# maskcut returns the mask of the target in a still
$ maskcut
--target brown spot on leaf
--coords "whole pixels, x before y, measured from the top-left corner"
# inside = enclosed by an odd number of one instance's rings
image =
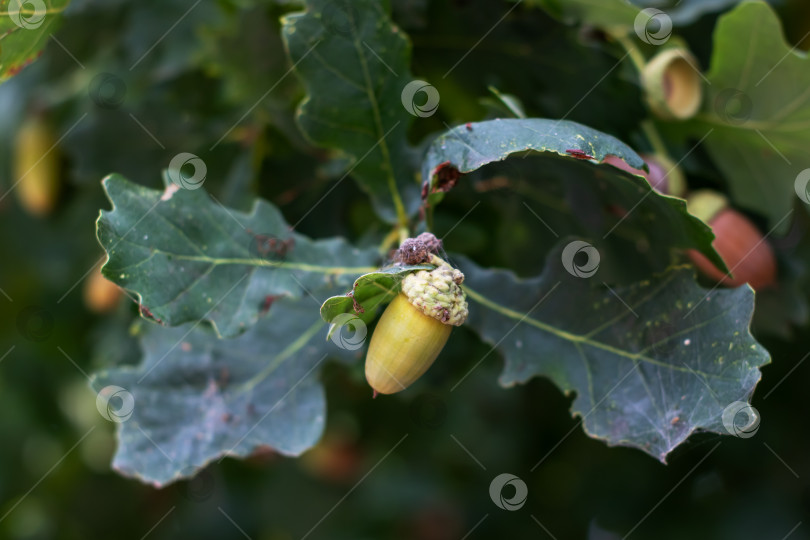
[[[364,308],[358,303],[354,297],[354,291],[351,291],[346,294],[346,296],[351,298],[352,300],[353,306],[353,310],[358,314],[366,313],[365,312]]]
[[[140,312],[143,316],[152,320],[160,324],[164,324],[162,320],[154,316],[150,310],[146,306],[141,304],[139,307]]]
[[[230,374],[229,369],[225,366],[223,366],[220,371],[219,376],[217,381],[217,385],[221,388],[225,387],[230,381]]]
[[[256,252],[261,258],[271,255],[276,255],[282,258],[286,256],[294,247],[294,238],[282,239],[272,235],[258,234],[253,236],[256,243]]]
[[[577,149],[567,149],[566,152],[568,154],[572,157],[583,160],[590,160],[594,159],[594,157],[581,150]]]
[[[422,198],[426,199],[430,193],[443,192],[448,192],[456,185],[461,175],[460,171],[448,161],[446,161],[436,166],[431,174],[431,178],[435,177],[435,182],[433,182],[432,189],[429,188],[429,180],[423,185]]]
[[[266,295],[263,301],[261,314],[264,315],[268,313],[272,305],[277,299],[282,297],[284,295]]]

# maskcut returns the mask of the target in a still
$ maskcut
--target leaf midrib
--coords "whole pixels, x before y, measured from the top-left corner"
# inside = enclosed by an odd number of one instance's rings
[[[682,368],[673,364],[664,363],[639,353],[631,353],[602,342],[594,340],[586,335],[580,335],[565,331],[496,303],[465,285],[461,285],[468,296],[480,304],[502,315],[520,322],[525,322],[555,336],[568,341],[575,345],[584,344],[633,361],[641,361],[656,366],[686,373],[696,373],[719,380],[733,381],[733,379],[726,378],[721,376],[692,369]]]

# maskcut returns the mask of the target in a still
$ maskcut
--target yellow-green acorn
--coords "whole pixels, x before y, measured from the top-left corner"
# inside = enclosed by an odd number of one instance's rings
[[[437,267],[432,270],[420,270],[405,277],[402,282],[402,290],[389,305],[378,322],[370,343],[365,368],[367,381],[376,393],[391,394],[404,390],[426,372],[444,347],[453,327],[463,324],[468,314],[466,296],[460,286],[464,278],[463,274],[432,253],[432,246],[423,252],[422,246],[414,245],[415,239],[409,239],[400,247],[401,258],[408,264],[414,264],[414,259],[409,257],[407,253],[426,253],[425,258]]]
[[[35,117],[24,122],[17,134],[14,169],[16,194],[23,208],[35,216],[44,216],[50,213],[55,205],[59,192],[59,161],[56,137],[50,125],[41,118]]]

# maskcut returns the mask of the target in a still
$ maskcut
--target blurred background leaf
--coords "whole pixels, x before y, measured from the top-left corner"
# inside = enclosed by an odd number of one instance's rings
[[[49,38],[58,26],[61,19],[61,14],[68,5],[69,0],[33,0],[29,1],[17,0],[1,0],[0,8],[0,82],[19,73],[23,68],[34,61],[41,53]]]
[[[810,98],[806,89],[810,86],[810,61],[786,42],[776,13],[765,2],[746,2],[720,18],[714,34],[714,46],[710,68],[707,74],[707,91],[702,114],[684,127],[692,137],[699,138],[711,132],[705,142],[707,150],[727,181],[728,189],[737,204],[767,217],[769,227],[785,232],[789,227],[788,217],[796,194],[794,184],[798,175],[810,166],[810,159],[806,150],[810,142]],[[742,47],[740,36],[748,36]]]

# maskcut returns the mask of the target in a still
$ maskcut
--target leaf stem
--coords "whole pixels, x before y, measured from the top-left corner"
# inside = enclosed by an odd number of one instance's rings
[[[426,227],[427,231],[433,231],[434,227],[434,204],[427,204],[422,208],[425,208],[425,213]]]
[[[662,156],[668,160],[672,161],[662,137],[655,125],[651,120],[648,119],[641,122],[641,127],[655,153]]]
[[[629,38],[627,33],[616,33],[611,35],[624,49],[640,75],[643,71],[646,65],[646,60],[637,45]],[[660,134],[655,125],[651,120],[647,119],[641,123],[641,127],[653,150],[657,154],[670,161],[673,161]]]
[[[391,248],[400,236],[400,228],[393,228],[384,238],[382,242],[379,247],[379,250],[382,255],[386,255]]]
[[[623,47],[639,74],[643,71],[646,64],[646,60],[640,50],[633,41],[629,38],[627,33],[614,33],[610,36]]]
[[[410,237],[410,233],[407,227],[405,226],[401,226],[398,231],[399,235],[399,240],[400,244]]]

